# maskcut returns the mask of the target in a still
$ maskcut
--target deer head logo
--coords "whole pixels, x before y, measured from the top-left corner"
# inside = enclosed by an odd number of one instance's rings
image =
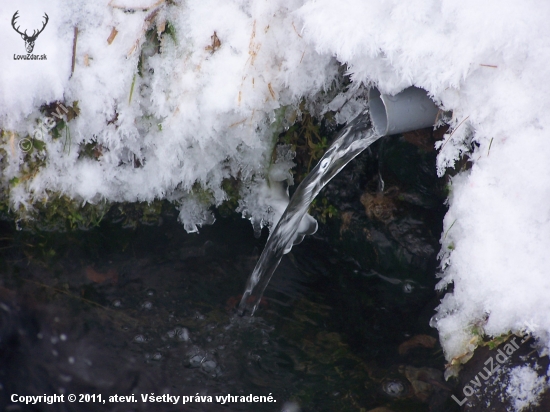
[[[19,16],[18,15],[18,11],[16,11],[12,18],[12,26],[17,33],[19,33],[25,42],[26,50],[28,54],[32,53],[36,39],[40,33],[44,30],[49,20],[49,18],[47,14],[44,15],[45,20],[43,26],[40,30],[34,30],[31,36],[27,35],[27,30],[24,32],[19,31],[19,25],[16,29],[15,23],[16,25],[16,20]]]

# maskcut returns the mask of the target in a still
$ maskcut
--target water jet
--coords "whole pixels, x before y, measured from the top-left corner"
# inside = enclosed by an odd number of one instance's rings
[[[381,94],[378,89],[372,88],[368,95],[368,108],[361,113],[344,127],[318,163],[297,188],[283,214],[270,235],[261,256],[247,282],[245,291],[239,304],[238,311],[239,315],[254,314],[266,288],[283,255],[290,251],[296,237],[302,235],[297,233],[300,224],[313,200],[324,186],[350,162],[364,150],[381,137],[415,130],[435,125],[439,109],[422,88],[410,87],[393,96]]]

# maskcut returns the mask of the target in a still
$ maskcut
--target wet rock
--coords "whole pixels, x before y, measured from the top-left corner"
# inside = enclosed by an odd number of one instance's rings
[[[430,348],[434,348],[437,343],[437,339],[431,336],[427,335],[417,335],[399,345],[398,351],[400,355],[406,355],[411,349],[419,347]]]
[[[397,194],[397,188],[391,188],[386,192],[382,192],[374,193],[366,192],[361,196],[360,201],[365,208],[365,212],[370,219],[376,219],[387,224],[393,219],[397,209],[395,198]]]
[[[456,403],[461,405],[461,411],[468,412],[498,412],[519,410],[518,406],[525,405],[521,412],[545,412],[550,411],[550,391],[544,390],[547,386],[547,373],[550,363],[547,356],[540,357],[534,346],[534,339],[513,336],[505,342],[491,350],[488,345],[478,347],[475,351],[473,356],[463,367],[459,375],[459,382],[453,396]],[[537,400],[529,405],[528,399]]]
[[[404,367],[402,371],[412,386],[415,395],[421,402],[427,402],[434,392],[445,391],[450,392],[450,389],[445,384],[443,380],[443,372],[439,370],[425,367],[421,368],[416,368],[409,365]]]

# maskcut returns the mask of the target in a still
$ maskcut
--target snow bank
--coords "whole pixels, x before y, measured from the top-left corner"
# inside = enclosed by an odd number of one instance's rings
[[[451,132],[439,145],[438,170],[441,175],[466,153],[473,166],[451,180],[449,206],[442,238],[442,277],[439,287],[454,286],[442,301],[435,320],[448,361],[466,355],[480,330],[492,336],[530,329],[543,345],[550,349],[549,253],[550,247],[550,92],[548,84],[550,53],[550,3],[531,0],[522,1],[350,0],[310,0],[158,1],[134,0],[49,2],[47,8],[36,0],[20,6],[21,24],[26,16],[28,27],[39,25],[43,9],[50,17],[49,25],[37,40],[35,53],[47,53],[48,61],[11,61],[13,53],[23,53],[23,42],[9,25],[14,10],[0,10],[3,68],[0,78],[0,127],[23,137],[41,115],[36,108],[51,101],[78,102],[81,114],[70,123],[70,153],[65,140],[45,136],[46,158],[38,173],[28,176],[9,190],[13,207],[29,204],[55,190],[87,202],[149,200],[163,196],[181,203],[181,218],[189,231],[209,219],[208,204],[219,204],[226,195],[220,185],[227,176],[246,181],[242,210],[266,220],[265,202],[253,201],[263,190],[262,180],[269,174],[274,132],[280,129],[303,96],[321,112],[337,105],[342,95],[331,102],[323,93],[337,76],[338,63],[346,64],[354,86],[374,84],[384,93],[395,93],[412,84],[427,90],[444,110],[452,111]],[[13,134],[3,133],[3,184],[22,174],[23,155],[14,149]],[[95,158],[78,157],[78,146],[94,140],[101,153]],[[74,26],[79,26],[75,70],[70,77]],[[149,31],[160,39],[160,53],[146,37]],[[107,44],[115,29],[118,34]]]

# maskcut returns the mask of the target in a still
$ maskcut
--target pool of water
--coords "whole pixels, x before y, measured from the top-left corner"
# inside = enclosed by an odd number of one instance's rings
[[[0,226],[0,409],[8,411],[98,411],[313,411],[453,411],[450,388],[442,379],[444,360],[428,322],[439,299],[433,291],[436,247],[430,245],[422,228],[434,227],[433,239],[437,239],[439,223],[430,221],[434,213],[401,213],[399,204],[393,211],[394,219],[373,219],[356,211],[362,228],[326,225],[283,258],[254,317],[237,317],[235,309],[243,293],[245,283],[266,242],[267,231],[257,240],[249,223],[235,216],[219,218],[213,226],[203,228],[198,236],[186,234],[168,207],[159,225],[129,228],[106,219],[98,228],[64,233],[14,231],[8,222]],[[9,401],[13,393],[28,396],[64,394],[65,403],[27,405]],[[192,397],[184,404],[142,402],[141,395]],[[102,395],[106,403],[69,403],[66,398],[70,394]],[[340,197],[345,214],[346,187],[337,177],[326,195]],[[134,394],[136,402],[124,403],[109,402],[109,396]],[[248,395],[269,397],[275,402],[248,402]],[[367,152],[365,161],[392,151]],[[223,404],[215,396],[238,396]],[[373,246],[366,247],[356,238],[360,234]],[[345,173],[354,173],[361,167],[361,161]]]

